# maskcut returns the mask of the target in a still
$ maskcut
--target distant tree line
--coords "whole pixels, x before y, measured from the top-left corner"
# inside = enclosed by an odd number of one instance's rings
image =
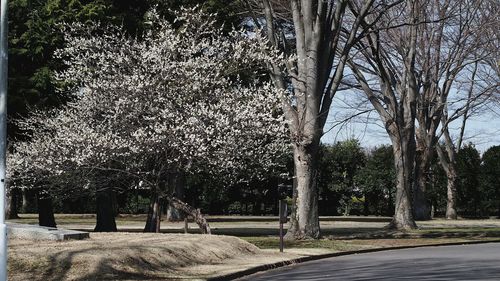
[[[388,146],[380,146],[368,149],[363,148],[357,140],[350,140],[331,144],[321,144],[320,160],[320,170],[318,178],[319,198],[319,213],[323,216],[358,215],[392,216],[394,212],[395,179],[392,148]],[[201,208],[203,212],[214,215],[278,215],[278,185],[283,183],[279,178],[273,177],[230,185],[226,182],[201,175],[186,177],[182,188],[184,201]],[[473,144],[469,143],[458,152],[457,166],[459,171],[458,190],[458,215],[462,217],[475,218],[495,216],[500,217],[500,183],[497,178],[500,171],[500,146],[491,147],[483,153],[482,157]],[[134,189],[123,187],[116,190],[123,190],[113,195],[113,207],[116,214],[136,214],[147,213],[150,200],[149,190],[138,187]],[[432,163],[431,172],[427,175],[429,179],[429,200],[435,217],[444,217],[446,210],[446,174],[439,163]],[[92,213],[96,211],[95,194],[89,193],[79,196],[73,196],[54,198],[54,212],[59,213]],[[35,191],[26,190],[17,196],[17,207],[19,211],[29,213],[36,212]]]

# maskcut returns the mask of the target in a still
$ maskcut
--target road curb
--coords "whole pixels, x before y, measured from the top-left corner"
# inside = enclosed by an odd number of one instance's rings
[[[491,243],[500,243],[500,238],[499,240],[479,241],[458,242],[454,242],[438,244],[413,245],[409,246],[402,246],[383,248],[379,248],[351,251],[331,253],[312,256],[308,256],[295,259],[289,260],[268,264],[261,265],[244,270],[220,276],[209,278],[206,279],[209,281],[219,281],[232,280],[260,272],[278,268],[296,264],[305,262],[318,260],[328,258],[350,255],[369,253],[393,250],[407,249],[427,247],[453,246],[464,245],[484,244]]]

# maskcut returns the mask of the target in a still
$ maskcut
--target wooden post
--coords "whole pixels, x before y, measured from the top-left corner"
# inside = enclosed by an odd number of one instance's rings
[[[284,237],[283,224],[286,223],[287,223],[287,205],[285,201],[286,200],[281,199],[280,201],[279,199],[279,229],[280,245],[279,243],[280,252],[283,252],[284,248]]]
[[[188,232],[188,220],[187,215],[184,219],[184,233],[187,234]]]

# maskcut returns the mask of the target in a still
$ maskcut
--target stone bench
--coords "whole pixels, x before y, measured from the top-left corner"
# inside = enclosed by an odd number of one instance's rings
[[[55,228],[51,227],[47,227],[35,225],[12,223],[6,223],[7,227],[8,237],[11,238],[25,239],[36,240],[55,240],[59,241],[68,240],[80,240],[84,239],[89,238],[89,233],[87,232]]]

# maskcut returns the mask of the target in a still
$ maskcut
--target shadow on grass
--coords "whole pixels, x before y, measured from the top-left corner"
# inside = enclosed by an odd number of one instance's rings
[[[184,253],[180,250],[174,250],[165,246],[145,246],[128,245],[121,247],[109,247],[105,249],[98,247],[90,247],[82,249],[68,250],[62,250],[55,253],[50,253],[46,256],[47,262],[43,267],[39,266],[35,268],[17,268],[11,269],[15,272],[29,272],[33,278],[30,280],[42,280],[46,281],[67,280],[83,281],[86,280],[181,280],[185,279],[192,280],[192,277],[177,276],[177,269],[184,267],[188,267],[200,264],[218,264],[217,259],[213,259],[211,262],[203,261],[196,259],[196,253],[189,255]],[[220,258],[225,258],[225,254],[214,251],[212,256]],[[126,252],[126,254],[121,255],[111,254],[114,252],[121,253]],[[92,258],[92,262],[87,260]]]
[[[156,277],[146,273],[147,271],[160,270],[166,273],[171,271],[170,266],[165,263],[161,263],[158,259],[157,263],[153,264],[140,257],[140,252],[144,250],[139,247],[134,247],[133,251],[138,253],[138,257],[127,257],[125,261],[120,262],[120,268],[117,268],[116,263],[117,261],[110,258],[101,258],[96,268],[85,268],[85,264],[79,264],[74,260],[76,256],[88,254],[101,250],[98,248],[90,248],[79,250],[71,250],[57,253],[49,256],[49,266],[42,274],[40,280],[80,280],[78,281],[88,280],[164,280],[164,277]],[[70,271],[74,267],[82,267],[75,269],[80,272],[79,276],[70,276]],[[112,248],[107,251],[113,251]]]

